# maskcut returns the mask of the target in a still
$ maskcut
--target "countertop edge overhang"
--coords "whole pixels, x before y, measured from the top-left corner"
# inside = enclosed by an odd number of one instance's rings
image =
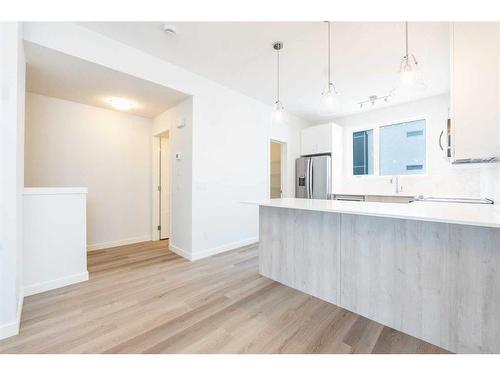
[[[283,208],[324,212],[369,216],[398,219],[422,221],[496,228],[500,228],[500,208],[495,205],[489,205],[454,203],[432,202],[392,203],[370,202],[358,202],[312,199],[290,198],[283,198],[279,199],[274,199],[258,201],[247,201],[242,203],[246,204],[278,208]]]
[[[51,195],[72,194],[88,194],[88,188],[84,187],[25,187],[23,191],[23,195]]]

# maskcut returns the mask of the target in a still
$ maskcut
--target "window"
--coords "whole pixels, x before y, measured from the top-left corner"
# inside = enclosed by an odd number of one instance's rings
[[[425,120],[415,121],[384,126],[380,128],[380,175],[397,175],[420,174],[424,173],[426,168],[426,147],[425,132],[426,124]]]
[[[373,174],[373,130],[366,130],[353,133],[353,175],[366,175]]]

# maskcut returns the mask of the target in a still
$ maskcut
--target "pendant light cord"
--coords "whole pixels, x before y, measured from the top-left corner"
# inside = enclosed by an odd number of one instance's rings
[[[278,48],[277,53],[277,103],[279,103],[280,99],[280,51]]]
[[[409,48],[408,45],[408,23],[406,20],[405,25],[405,38],[406,46],[405,53],[406,51],[405,57],[408,61],[408,53]]]
[[[330,21],[325,21],[327,22],[328,30],[328,73],[328,90],[329,90],[332,83],[331,82],[331,38],[330,25]]]

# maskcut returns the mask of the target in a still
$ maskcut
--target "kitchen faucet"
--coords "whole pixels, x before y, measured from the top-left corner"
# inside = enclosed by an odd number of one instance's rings
[[[403,191],[403,187],[399,185],[399,180],[398,176],[395,176],[391,178],[390,181],[391,184],[395,184],[395,193],[398,194]]]

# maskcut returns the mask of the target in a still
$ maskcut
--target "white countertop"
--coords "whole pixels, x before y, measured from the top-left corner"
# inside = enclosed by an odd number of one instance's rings
[[[88,188],[84,187],[27,187],[29,188],[24,187],[23,195],[47,195],[70,194],[88,194]]]
[[[284,198],[245,203],[263,206],[339,213],[415,220],[467,225],[500,228],[500,208],[493,205],[453,203],[431,202],[393,203],[367,202],[359,202],[328,200],[307,199],[291,198]]]

